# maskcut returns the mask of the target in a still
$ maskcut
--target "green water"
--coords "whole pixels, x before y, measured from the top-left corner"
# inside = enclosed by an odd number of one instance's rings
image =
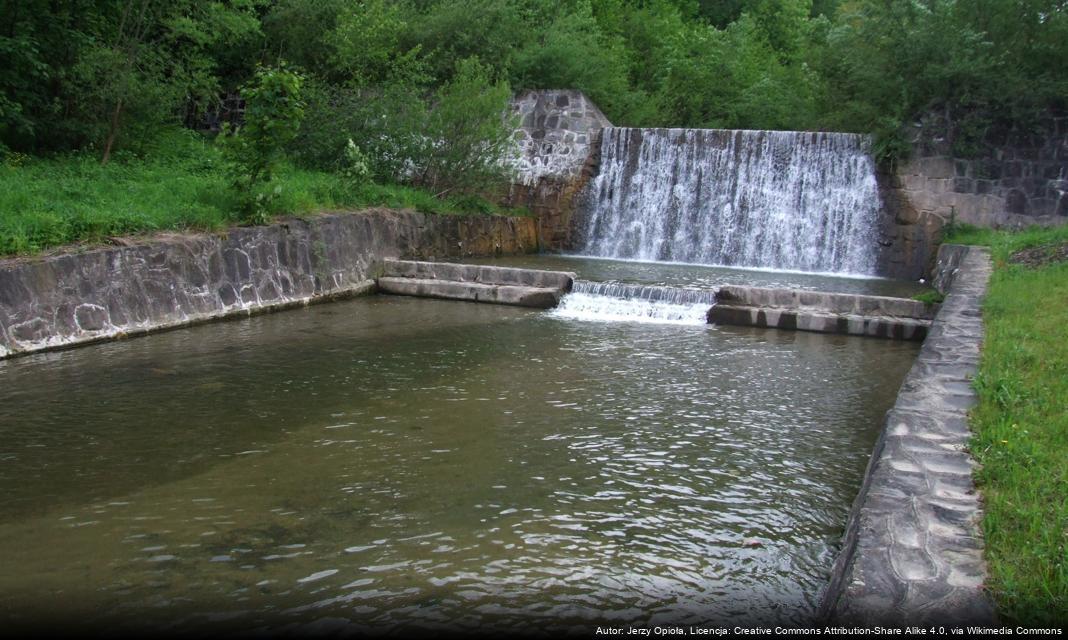
[[[0,619],[7,627],[323,631],[444,629],[591,629],[593,623],[681,624],[752,620],[798,622],[813,614],[884,412],[918,350],[914,343],[743,328],[564,321],[534,310],[379,296],[0,362]]]

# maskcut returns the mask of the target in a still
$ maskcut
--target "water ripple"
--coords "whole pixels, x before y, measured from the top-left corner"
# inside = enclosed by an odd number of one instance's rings
[[[228,323],[7,363],[0,386],[18,391],[0,405],[0,544],[15,550],[0,577],[0,609],[48,615],[49,594],[64,591],[78,621],[123,625],[150,618],[175,629],[209,627],[214,630],[390,629],[578,629],[587,632],[591,621],[644,624],[770,619],[797,623],[812,614],[881,418],[915,353],[915,346],[808,334],[741,329],[564,322],[525,310],[383,297]]]

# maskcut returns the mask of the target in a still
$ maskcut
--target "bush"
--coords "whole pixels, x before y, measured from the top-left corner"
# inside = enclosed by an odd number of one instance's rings
[[[365,156],[371,178],[383,182],[395,182],[409,176],[424,147],[423,138],[428,116],[423,87],[418,78],[399,76],[375,87],[340,86],[323,83],[311,83],[305,121],[293,143],[295,158],[305,167],[337,172],[347,164],[346,149],[348,141],[352,139]]]
[[[307,103],[304,118],[292,145],[294,158],[301,166],[327,171],[337,171],[344,156],[346,141],[350,139],[362,140],[364,100],[358,91],[316,80],[310,80],[303,91]]]
[[[511,91],[506,81],[491,82],[489,69],[473,57],[459,63],[454,78],[439,89],[422,138],[425,146],[414,182],[436,193],[473,193],[499,184],[506,179],[507,172],[501,162],[512,148],[512,136],[516,124],[506,118]]]
[[[366,155],[354,141],[350,138],[345,149],[343,165],[340,173],[351,185],[356,186],[364,185],[369,181],[370,175],[370,167],[368,159]]]
[[[394,68],[390,79],[373,87],[350,85],[342,87],[318,83],[313,85],[306,123],[295,139],[296,156],[304,166],[350,174],[356,164],[367,167],[357,172],[380,182],[407,182],[423,186],[439,194],[474,193],[501,183],[508,177],[501,161],[512,149],[514,123],[505,118],[511,93],[506,81],[492,81],[490,68],[473,58],[460,62],[453,78],[428,97],[425,87],[429,79],[418,59],[410,58]]]
[[[241,89],[246,102],[245,123],[237,130],[227,130],[221,140],[231,165],[230,169],[234,187],[240,195],[243,220],[255,224],[265,223],[270,213],[271,203],[281,194],[281,186],[271,184],[280,163],[285,157],[285,147],[297,134],[304,112],[305,105],[301,97],[302,76],[281,66],[277,68],[259,68],[253,79]]]

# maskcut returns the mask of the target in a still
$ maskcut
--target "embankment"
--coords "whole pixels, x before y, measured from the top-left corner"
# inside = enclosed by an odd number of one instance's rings
[[[287,219],[269,226],[234,228],[219,234],[167,234],[131,244],[47,257],[0,261],[0,358],[176,327],[225,317],[251,314],[372,291],[377,268],[384,259],[401,257],[439,259],[533,252],[538,248],[535,218],[488,216],[434,216],[411,211],[368,210],[363,212],[326,214],[306,219]]]

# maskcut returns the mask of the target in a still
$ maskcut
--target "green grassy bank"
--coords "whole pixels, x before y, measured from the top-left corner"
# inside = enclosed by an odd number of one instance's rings
[[[229,185],[220,151],[197,136],[177,132],[164,138],[144,156],[120,155],[103,167],[95,154],[65,156],[45,159],[9,154],[0,165],[0,255],[33,254],[52,247],[81,242],[99,242],[115,236],[165,230],[214,230],[237,224],[239,201]],[[527,214],[525,210],[504,210],[478,198],[441,199],[426,191],[401,185],[352,184],[336,174],[287,167],[278,178],[282,194],[272,205],[273,213],[304,215],[331,209],[351,209],[375,206],[413,209],[434,214]]]
[[[1068,227],[1050,230],[1034,229],[1014,234],[967,228],[953,233],[948,242],[991,246],[995,269],[983,309],[985,333],[980,369],[975,384],[981,401],[970,417],[974,433],[972,450],[981,466],[975,478],[985,500],[983,525],[990,576],[989,588],[1003,620],[1028,625],[1050,625],[1068,620],[1068,259]]]

